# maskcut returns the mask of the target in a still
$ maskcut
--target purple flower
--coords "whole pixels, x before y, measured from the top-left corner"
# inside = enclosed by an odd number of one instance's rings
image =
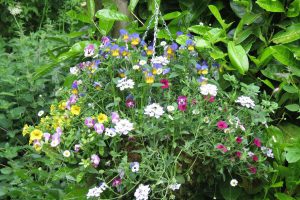
[[[185,111],[187,108],[187,97],[185,96],[179,96],[177,100],[178,105],[178,109],[181,111]]]
[[[59,127],[56,128],[56,132],[60,137],[62,134],[63,133],[61,128]]]
[[[183,35],[183,32],[179,31],[177,32],[176,33],[177,36]]]
[[[85,46],[84,53],[85,58],[86,57],[90,57],[94,55],[94,52],[95,48],[93,44],[88,45],[86,48]]]
[[[186,39],[186,44],[187,46],[191,46],[194,45],[193,40],[189,39],[187,41]]]
[[[71,105],[76,103],[78,98],[77,95],[72,94],[69,99],[69,102]]]
[[[122,29],[119,31],[121,36],[126,35],[129,33],[124,29]]]
[[[173,51],[177,50],[178,48],[178,44],[174,42],[173,42],[171,46],[170,46]]]
[[[116,124],[120,119],[120,117],[118,113],[116,112],[112,112],[111,115],[112,123]]]
[[[96,123],[94,126],[95,131],[99,134],[103,133],[105,128],[103,124],[99,123]]]
[[[76,80],[74,81],[73,81],[72,85],[72,89],[78,89],[78,81]]]
[[[79,144],[75,144],[74,146],[74,150],[76,153],[79,152],[79,151],[81,147],[81,145]]]
[[[117,186],[121,185],[122,181],[122,180],[119,176],[117,179],[116,177],[113,181],[112,185],[113,187],[117,187]]]
[[[101,40],[104,45],[108,45],[110,42],[110,41],[109,37],[104,36],[104,38],[103,36]]]
[[[164,69],[162,74],[164,75],[170,72],[170,68],[165,68],[167,69]]]
[[[95,122],[93,118],[89,117],[88,116],[85,120],[85,125],[89,127],[90,128],[94,126]]]
[[[51,134],[49,133],[44,133],[43,136],[45,139],[46,144],[49,140],[51,136]]]
[[[100,162],[100,157],[98,155],[94,154],[91,156],[91,160],[92,164],[95,168],[98,167],[98,166]]]

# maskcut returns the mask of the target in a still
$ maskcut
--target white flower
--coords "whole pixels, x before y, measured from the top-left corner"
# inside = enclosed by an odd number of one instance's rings
[[[38,113],[38,116],[41,117],[44,113],[43,109],[42,111],[41,109]]]
[[[252,110],[255,106],[255,103],[254,102],[250,97],[244,96],[240,96],[235,102],[240,104],[240,105],[248,108],[252,108]]]
[[[248,154],[249,157],[251,157],[255,155],[253,152],[249,151]]]
[[[104,183],[103,183],[98,187],[96,187],[89,189],[87,196],[87,198],[100,197],[100,194],[106,190],[107,189],[107,185]]]
[[[168,115],[168,117],[170,120],[174,120],[174,118],[170,115]]]
[[[135,70],[139,70],[140,66],[138,65],[134,65],[132,68]]]
[[[139,65],[143,66],[144,65],[148,62],[145,60],[140,60],[139,63]]]
[[[208,95],[212,96],[216,96],[217,94],[218,89],[215,85],[211,84],[203,84],[205,85],[201,85],[200,88],[200,92],[201,94],[206,96]]]
[[[13,15],[15,16],[20,14],[22,11],[21,7],[19,6],[21,5],[16,5],[15,7],[11,6],[8,7],[9,12]]]
[[[273,155],[272,149],[268,148],[264,146],[263,147],[262,145],[261,150],[263,153],[264,154],[268,157],[273,158],[274,158],[274,153]]]
[[[166,41],[163,41],[159,44],[162,46],[166,46],[167,42],[166,44]]]
[[[146,185],[140,184],[138,188],[136,190],[134,194],[134,195],[136,199],[137,200],[148,200],[148,196],[150,192],[150,188],[149,185]]]
[[[79,68],[75,66],[70,68],[70,73],[74,75],[78,75],[79,73]]]
[[[71,154],[69,150],[65,150],[63,153],[63,156],[67,158],[70,157]]]
[[[106,128],[105,131],[105,135],[110,137],[114,137],[116,134],[116,132],[114,128]]]
[[[115,131],[121,135],[127,135],[128,133],[129,132],[133,130],[134,129],[133,127],[133,123],[130,123],[129,120],[125,119],[121,119],[116,123],[115,127]]]
[[[171,113],[175,110],[175,107],[171,105],[170,105],[168,106],[167,107],[167,111]]]
[[[181,185],[182,184],[175,183],[170,185],[169,186],[168,188],[174,191],[179,189]]]
[[[130,165],[131,171],[135,173],[139,171],[139,163],[137,162],[134,162],[130,163]]]
[[[232,187],[236,187],[238,185],[238,181],[236,179],[232,179],[230,182],[230,184]]]
[[[161,56],[157,56],[159,57],[154,57],[152,60],[151,58],[151,62],[154,64],[161,64],[165,66],[165,65],[169,64],[170,61],[166,58],[168,57]]]
[[[203,119],[204,124],[205,123],[209,123],[210,121],[209,117],[207,116],[206,115]]]
[[[194,109],[192,112],[193,115],[197,115],[201,112],[197,109]]]
[[[163,109],[159,104],[155,103],[152,104],[147,106],[144,110],[144,114],[150,116],[150,117],[154,117],[158,119],[159,118],[164,114],[164,110]]]
[[[163,69],[162,68],[158,68],[156,71],[157,74],[159,75],[163,73]]]
[[[134,88],[134,84],[135,84],[133,80],[131,79],[127,79],[126,77],[124,78],[123,78],[119,80],[118,81],[117,87],[120,88],[121,92],[122,91],[129,88],[132,89]]]

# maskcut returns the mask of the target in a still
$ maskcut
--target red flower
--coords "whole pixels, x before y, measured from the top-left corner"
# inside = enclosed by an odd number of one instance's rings
[[[165,89],[169,88],[169,81],[167,79],[164,79],[160,80],[160,84],[161,83],[164,85],[160,87],[163,89]]]
[[[252,166],[250,166],[249,169],[250,173],[255,174],[256,174],[257,170],[256,167]]]
[[[185,96],[179,96],[177,100],[178,104],[178,109],[181,111],[185,111],[187,108],[187,97]]]
[[[241,156],[241,152],[239,150],[237,153],[236,151],[236,155],[239,159]]]
[[[236,142],[240,144],[242,141],[242,137],[238,136],[240,137],[236,137]]]
[[[216,148],[224,152],[225,154],[228,150],[224,145],[220,144],[216,146]]]
[[[218,129],[222,130],[228,128],[228,124],[224,121],[219,121],[217,124]]]
[[[253,161],[257,162],[258,160],[258,156],[254,155],[253,154],[252,159]]]
[[[261,147],[261,142],[259,138],[255,138],[254,140],[254,144],[258,147]]]
[[[215,101],[215,96],[211,96],[209,99],[210,104],[211,103]]]

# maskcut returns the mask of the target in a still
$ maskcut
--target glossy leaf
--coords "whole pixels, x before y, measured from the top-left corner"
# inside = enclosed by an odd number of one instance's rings
[[[128,8],[132,13],[136,7],[137,3],[138,5],[139,0],[130,0],[130,2]]]
[[[226,24],[224,20],[223,20],[219,11],[217,7],[213,5],[210,5],[208,6],[210,10],[215,17],[222,27],[224,29],[225,29],[229,28],[231,24]]]
[[[296,112],[300,110],[300,106],[297,104],[288,104],[290,105],[286,105],[285,108],[289,110],[289,111]]]
[[[227,47],[228,51],[229,58],[233,67],[239,71],[239,73],[244,74],[248,71],[249,65],[248,57],[247,56],[245,51],[241,45],[235,45],[233,41],[229,42]]]
[[[283,44],[292,42],[297,40],[300,39],[300,23],[296,24],[292,24],[291,26],[287,27],[287,29],[283,31],[281,31],[274,35],[272,41],[277,44]]]
[[[298,68],[299,66],[299,61],[297,61],[294,57],[293,53],[289,51],[289,49],[283,45],[279,45],[275,46],[272,46],[270,47],[273,52],[273,57],[277,60],[283,64],[287,66],[292,67]]]
[[[286,154],[286,160],[290,163],[294,163],[298,161],[299,159],[300,161],[300,147],[295,145],[296,146],[287,147],[285,148]]]
[[[88,14],[91,20],[92,20],[93,16],[94,18],[95,10],[95,1],[93,0],[87,0],[87,6]]]
[[[288,17],[295,17],[299,16],[300,12],[300,0],[295,0],[289,5],[288,9],[287,14]]]
[[[282,1],[276,0],[257,0],[256,2],[259,6],[267,11],[272,12],[284,12],[284,7],[282,3],[280,2]]]
[[[164,15],[163,18],[165,20],[169,20],[174,19],[180,16],[181,14],[181,12],[177,11],[173,12],[172,12]]]
[[[101,19],[110,20],[123,21],[127,21],[128,19],[129,18],[125,15],[117,11],[108,9],[101,9],[103,10],[98,10],[95,15],[97,18]]]

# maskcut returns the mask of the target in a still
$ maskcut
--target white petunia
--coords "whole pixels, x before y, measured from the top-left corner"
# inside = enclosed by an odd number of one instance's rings
[[[70,157],[71,154],[69,150],[65,150],[63,153],[63,156],[67,158]]]
[[[167,107],[167,111],[171,113],[175,110],[175,107],[171,105],[170,105],[168,106]]]
[[[129,122],[129,120],[125,119],[121,119],[116,123],[115,128],[116,133],[119,133],[121,135],[126,135],[135,128],[133,128],[133,123]]]
[[[96,187],[89,189],[87,196],[88,200],[90,198],[96,197],[100,197],[100,194],[104,192],[107,188],[108,187],[105,183],[101,183],[99,187]]]
[[[123,78],[119,80],[118,79],[117,87],[122,91],[126,89],[132,89],[134,88],[134,84],[135,84],[133,80],[131,79],[127,79],[126,77],[124,78]]]
[[[41,109],[38,113],[38,116],[41,117],[44,113],[43,109],[42,111]]]
[[[238,181],[236,179],[232,179],[230,182],[230,184],[232,187],[236,187],[238,185]]]
[[[212,96],[216,96],[217,94],[218,89],[217,86],[216,86],[212,84],[203,84],[205,85],[201,85],[200,88],[200,92],[201,94],[206,96],[208,95]]]
[[[240,104],[240,105],[244,107],[251,108],[253,109],[255,107],[255,103],[254,102],[250,97],[244,96],[240,96],[235,102]]]
[[[134,195],[136,199],[137,200],[148,200],[149,197],[148,196],[150,192],[150,189],[149,185],[146,185],[140,184],[138,188],[136,190],[134,194]]]
[[[154,117],[158,119],[159,118],[164,114],[164,110],[163,109],[159,104],[155,103],[152,104],[147,106],[144,110],[144,114],[150,116],[150,117]]]

